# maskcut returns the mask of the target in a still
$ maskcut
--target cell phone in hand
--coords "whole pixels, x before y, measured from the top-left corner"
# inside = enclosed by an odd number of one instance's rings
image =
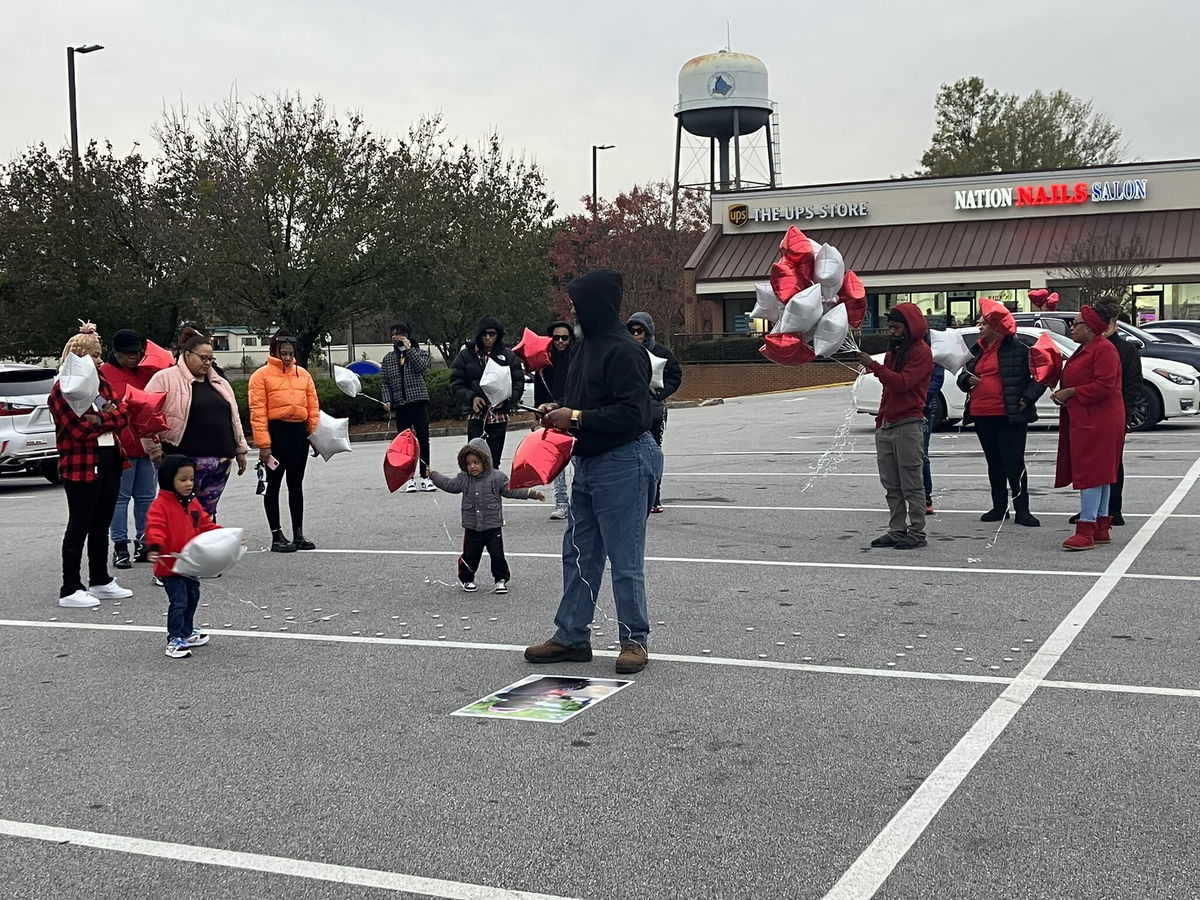
[[[269,456],[266,462],[267,467],[272,470],[277,469],[279,465],[279,461],[273,456]]]

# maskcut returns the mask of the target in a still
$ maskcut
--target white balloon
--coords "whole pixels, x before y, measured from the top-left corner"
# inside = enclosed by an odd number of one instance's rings
[[[659,357],[647,350],[651,366],[651,372],[650,387],[653,389],[664,389],[664,378],[665,368],[667,361],[665,357]]]
[[[512,377],[510,368],[500,364],[494,359],[489,357],[480,380],[480,386],[487,398],[489,403],[493,408],[498,407],[510,398],[512,394]]]
[[[838,352],[842,347],[849,332],[849,326],[847,309],[844,304],[839,304],[824,315],[818,324],[812,340],[813,351],[819,357],[828,357]]]
[[[840,252],[829,244],[823,244],[816,254],[814,264],[814,277],[821,286],[824,299],[831,299],[836,297],[842,286],[845,270],[844,260]]]
[[[755,284],[756,304],[750,315],[751,318],[763,318],[775,324],[778,320],[784,306],[778,298],[769,282]]]
[[[309,436],[309,443],[327,462],[334,454],[351,451],[351,444],[349,439],[347,418],[336,418],[321,410],[316,430]]]
[[[931,330],[929,334],[932,353],[935,362],[942,366],[950,373],[956,374],[970,361],[972,355],[960,332]]]
[[[70,352],[61,365],[57,379],[62,393],[71,409],[78,416],[83,416],[93,405],[99,396],[99,372],[91,356],[82,357]]]
[[[242,545],[243,529],[222,527],[196,535],[176,556],[174,574],[203,578],[214,578],[232,568],[246,552],[246,547]]]
[[[822,315],[821,291],[820,284],[809,287],[792,297],[784,306],[776,326],[773,330],[775,333],[794,334],[804,334],[816,326]]]
[[[342,366],[334,366],[334,380],[340,390],[352,398],[357,396],[362,390],[361,382],[359,376],[354,372]]]

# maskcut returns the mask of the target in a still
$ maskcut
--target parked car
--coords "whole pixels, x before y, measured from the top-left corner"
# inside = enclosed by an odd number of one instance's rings
[[[56,375],[55,370],[32,365],[2,363],[0,367],[0,473],[24,472],[41,475],[52,483],[58,483],[58,457],[54,425],[48,407],[48,396]]]
[[[1142,326],[1142,330],[1146,331],[1158,339],[1170,342],[1200,346],[1200,331],[1194,331],[1152,323]]]
[[[1169,329],[1179,331],[1185,331],[1200,336],[1200,320],[1188,319],[1177,319],[1175,320],[1157,320],[1153,322],[1142,325],[1142,329],[1152,333],[1160,329]]]
[[[1124,322],[1118,322],[1118,334],[1123,338],[1137,344],[1141,356],[1187,363],[1200,371],[1200,346],[1174,343],[1157,338],[1148,332]],[[1068,334],[1070,322],[1078,315],[1070,311],[1044,311],[1036,313],[1014,313],[1014,317],[1018,325],[1029,325],[1048,329],[1059,334]]]
[[[1142,378],[1141,393],[1135,400],[1130,418],[1130,431],[1145,431],[1166,418],[1200,414],[1200,374],[1191,365],[1160,359],[1142,358]],[[948,371],[939,398],[939,409],[935,427],[957,424],[962,419],[967,397],[957,386],[955,374]],[[872,375],[864,372],[855,382],[854,395],[857,412],[877,415],[881,394],[881,383]],[[1046,329],[1021,326],[1017,330],[1017,338],[1030,347],[1047,330],[1063,352],[1064,357],[1068,357],[1080,346],[1068,337]],[[1040,420],[1057,421],[1060,409],[1051,402],[1048,391],[1038,400],[1037,409]],[[968,346],[977,342],[979,334],[978,328],[958,328]],[[882,361],[882,353],[872,358]]]

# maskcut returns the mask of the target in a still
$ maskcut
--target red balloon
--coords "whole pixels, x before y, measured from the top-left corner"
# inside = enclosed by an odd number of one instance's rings
[[[843,283],[838,295],[838,300],[846,306],[848,319],[851,329],[860,327],[865,317],[867,308],[865,287],[857,275],[851,270],[847,269],[844,274]]]
[[[159,370],[165,369],[175,365],[176,361],[170,352],[151,341],[147,340],[144,356],[139,365]]]
[[[168,426],[164,411],[166,392],[148,392],[131,385],[127,386],[123,402],[129,418],[129,426],[139,438],[158,434],[166,430]]]
[[[772,264],[770,271],[770,282],[774,292],[781,302],[785,303],[802,290],[810,285],[812,280],[805,282],[798,276],[792,264],[785,258]]]
[[[1060,298],[1057,292],[1054,292],[1049,294],[1045,302],[1046,308],[1050,311],[1056,311]]]
[[[415,435],[411,429],[407,429],[394,439],[386,452],[383,466],[385,478],[389,491],[394,493],[413,477],[419,460],[419,445]]]
[[[551,364],[550,348],[552,344],[552,338],[538,335],[526,327],[523,333],[521,341],[512,348],[514,353],[523,361],[526,371],[537,372]]]
[[[798,366],[814,360],[816,356],[812,348],[808,346],[800,335],[792,334],[778,334],[772,333],[765,336],[763,346],[758,350],[762,355],[771,361],[782,365]]]
[[[1029,350],[1029,364],[1031,374],[1034,380],[1049,387],[1054,387],[1060,380],[1063,367],[1063,361],[1061,349],[1048,332],[1043,332]]]
[[[812,283],[815,259],[811,241],[796,226],[790,226],[781,241],[780,247],[783,254],[782,260],[791,264],[798,278],[806,282],[801,289]]]
[[[1036,289],[1028,291],[1028,296],[1032,304],[1035,308],[1040,309],[1045,306],[1050,295],[1049,290],[1044,289]]]
[[[575,438],[567,433],[553,429],[540,428],[531,432],[522,440],[513,458],[509,484],[510,490],[550,484],[563,471],[570,459],[575,445]]]

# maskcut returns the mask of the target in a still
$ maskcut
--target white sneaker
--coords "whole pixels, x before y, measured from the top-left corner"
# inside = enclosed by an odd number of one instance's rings
[[[201,632],[195,629],[185,640],[186,645],[190,648],[203,646],[209,643],[209,635]]]
[[[424,478],[421,483],[420,490],[426,492],[433,492],[437,490],[436,486],[429,478]]]
[[[417,484],[415,478],[410,480],[404,485],[403,492],[409,493],[418,491]]]
[[[495,583],[495,593],[500,594],[504,594],[508,593],[508,589],[507,584],[505,580],[497,580]]]
[[[185,639],[176,637],[168,640],[165,650],[166,657],[177,659],[191,657],[191,652]]]
[[[474,582],[469,581],[467,582],[462,582],[461,584],[463,592],[476,592],[478,588]]]
[[[562,506],[556,506],[556,507],[549,517],[552,520],[565,520],[568,516],[568,511],[566,507]]]
[[[84,590],[78,590],[72,594],[59,599],[59,606],[66,608],[91,608],[100,605],[100,600],[95,597]]]
[[[121,587],[115,579],[104,585],[94,586],[89,587],[87,593],[96,598],[103,599],[125,599],[133,596],[134,591]]]

